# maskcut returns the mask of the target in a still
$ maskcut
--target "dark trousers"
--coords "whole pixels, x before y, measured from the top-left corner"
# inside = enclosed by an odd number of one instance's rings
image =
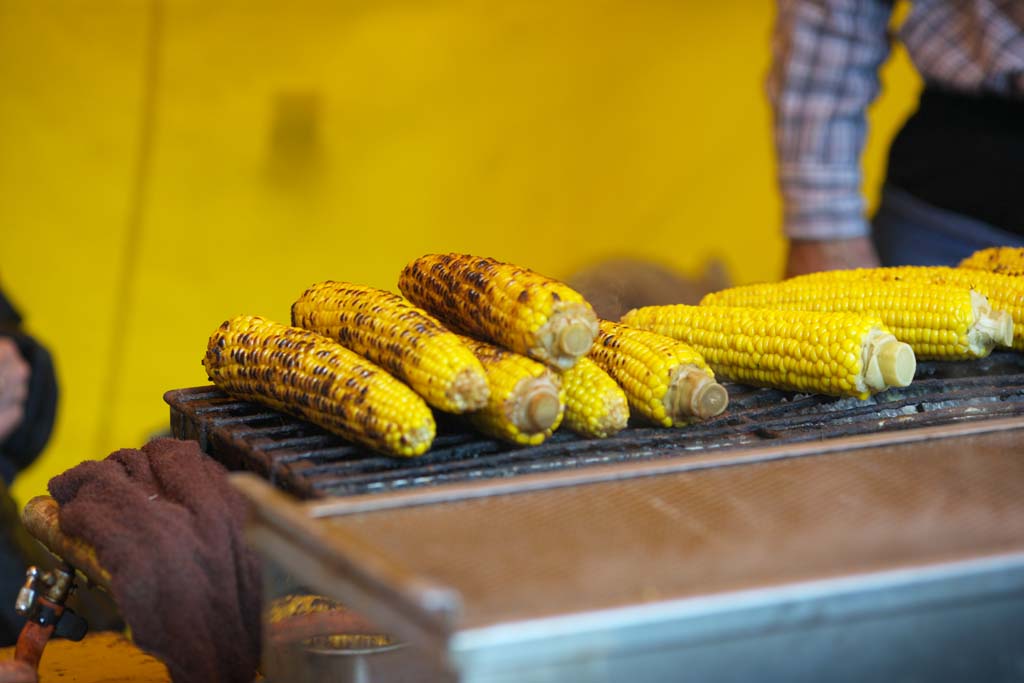
[[[885,185],[878,210],[872,222],[873,239],[883,265],[954,265],[974,251],[993,246],[1013,246],[1024,247],[1024,235],[1003,230],[967,216],[931,205],[892,185]]]

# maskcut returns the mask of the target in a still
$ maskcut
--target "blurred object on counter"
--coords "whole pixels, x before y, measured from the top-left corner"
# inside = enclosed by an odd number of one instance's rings
[[[706,262],[703,273],[695,279],[685,276],[670,268],[653,262],[639,259],[609,259],[577,272],[568,278],[568,284],[581,293],[592,306],[599,317],[608,320],[617,320],[625,313],[632,309],[650,305],[659,305],[679,303],[696,304],[708,293],[727,288],[732,284],[723,261],[713,258]]]

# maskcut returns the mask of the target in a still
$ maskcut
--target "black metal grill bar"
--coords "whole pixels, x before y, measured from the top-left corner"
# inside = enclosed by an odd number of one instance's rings
[[[730,385],[730,409],[720,417],[682,429],[666,430],[635,425],[607,440],[585,440],[561,431],[539,447],[519,448],[477,435],[460,418],[438,415],[438,435],[430,452],[416,459],[391,458],[352,445],[315,427],[255,404],[236,400],[211,387],[170,391],[165,397],[171,406],[172,428],[177,437],[198,439],[205,450],[232,468],[253,470],[300,497],[343,496],[484,479],[679,455],[697,451],[735,449],[768,443],[794,444],[879,431],[964,422],[1024,414],[1024,355],[1008,353],[969,363],[921,363],[912,386],[886,392],[866,401],[833,398]]]

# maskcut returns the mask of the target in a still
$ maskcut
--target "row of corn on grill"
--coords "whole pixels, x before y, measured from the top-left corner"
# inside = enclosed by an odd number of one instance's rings
[[[799,391],[865,398],[893,386],[906,386],[913,379],[917,357],[958,359],[984,356],[996,345],[1015,343],[1013,321],[1024,317],[1024,300],[1013,276],[961,269],[924,271],[885,269],[819,274],[777,284],[737,288],[710,295],[700,306],[663,306],[631,310],[620,323],[599,320],[582,296],[564,284],[517,266],[471,255],[437,254],[417,258],[404,269],[398,283],[403,296],[355,284],[324,282],[312,286],[292,305],[292,325],[281,325],[250,315],[228,320],[211,336],[203,363],[211,380],[235,397],[259,401],[312,422],[353,441],[393,455],[416,456],[428,450],[437,431],[431,409],[462,414],[481,432],[521,445],[538,445],[562,425],[586,437],[606,437],[624,428],[630,415],[667,428],[721,414],[729,400],[715,377]],[[954,273],[974,273],[961,282]]]

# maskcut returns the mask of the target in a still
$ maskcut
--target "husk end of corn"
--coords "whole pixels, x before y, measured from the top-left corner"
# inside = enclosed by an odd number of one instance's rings
[[[629,413],[628,403],[623,393],[622,400],[612,401],[606,416],[606,421],[602,428],[589,435],[598,438],[606,438],[614,435],[626,427],[628,423]]]
[[[537,331],[535,337],[536,345],[529,350],[529,355],[548,364],[563,370],[571,368],[579,358],[588,353],[598,332],[598,319],[591,306],[584,302],[560,302],[554,309],[548,319]]]
[[[558,388],[546,374],[541,376],[522,379],[514,390],[506,406],[506,412],[508,419],[524,433],[544,433],[556,425],[563,413],[563,406]]]
[[[971,358],[983,358],[990,354],[997,343],[996,337],[1002,334],[1002,324],[996,318],[987,298],[972,288],[970,291],[971,315],[972,320],[967,332],[966,339],[967,346],[966,355]]]
[[[974,322],[968,334],[968,343],[973,353],[983,357],[992,351],[995,346],[1012,347],[1014,330],[1012,316],[1006,310],[993,310],[987,297],[972,289],[970,293]]]
[[[667,417],[675,424],[688,422],[690,418],[706,419],[722,413],[728,405],[728,395],[725,389],[703,370],[693,365],[685,365],[674,368],[668,389],[663,399]]]
[[[425,421],[422,425],[411,430],[402,436],[401,442],[393,452],[398,455],[405,457],[413,457],[421,455],[427,451],[431,446],[436,434],[436,425],[431,415],[429,420]]]
[[[459,413],[469,412],[483,408],[487,403],[490,394],[490,390],[486,375],[474,368],[465,368],[457,373],[447,393],[447,397],[453,408],[452,412]]]
[[[692,409],[697,417],[707,419],[722,414],[728,405],[728,393],[723,386],[713,381],[706,381],[694,392],[691,402]]]
[[[916,372],[916,357],[910,345],[899,341],[891,334],[873,330],[868,339],[864,376],[864,383],[869,390],[883,391],[891,387],[906,387],[911,383]]]
[[[528,418],[527,423],[531,431],[543,431],[550,428],[556,421],[559,409],[559,397],[549,392],[538,392],[528,398],[526,414]]]

